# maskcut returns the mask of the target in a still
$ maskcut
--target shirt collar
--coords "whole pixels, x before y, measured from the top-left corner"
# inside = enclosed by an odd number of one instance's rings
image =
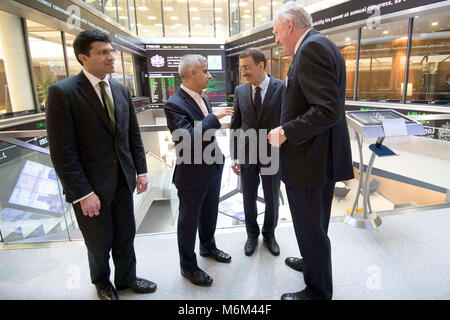
[[[108,87],[109,85],[108,76],[106,75],[104,79],[100,79],[94,75],[90,73],[83,68],[82,70],[85,75],[88,79],[94,88],[95,87],[102,81],[105,81]]]
[[[182,84],[181,83],[181,88],[185,91],[193,98],[197,97],[202,98],[204,94],[203,92],[200,94],[188,88]]]
[[[300,38],[299,38],[295,47],[294,54],[295,55],[301,44],[308,33],[311,29],[312,28],[310,28],[306,30]]]
[[[262,91],[266,90],[268,86],[270,80],[269,76],[265,73],[265,77],[263,81],[257,86],[260,87]],[[256,88],[256,86],[252,85],[252,90],[255,90]]]

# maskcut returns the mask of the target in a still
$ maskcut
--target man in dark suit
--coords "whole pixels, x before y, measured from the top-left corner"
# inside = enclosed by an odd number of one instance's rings
[[[78,223],[87,247],[91,281],[96,287],[99,298],[107,300],[118,300],[117,290],[129,288],[140,293],[155,292],[156,284],[147,280],[136,277],[136,261],[134,248],[135,226],[133,199],[133,193],[137,184],[137,194],[145,192],[148,186],[146,159],[138,124],[128,89],[124,86],[108,78],[107,75],[114,72],[115,51],[108,36],[95,31],[84,31],[77,36],[73,44],[76,58],[83,65],[83,70],[76,76],[57,82],[50,87],[47,100],[46,119],[51,159],[57,174],[61,181],[67,202],[72,203]],[[109,254],[111,250],[115,266],[115,289],[110,281]]]
[[[208,71],[206,59],[202,56],[189,54],[182,57],[179,66],[179,71],[182,81],[181,88],[167,100],[164,109],[167,120],[167,125],[171,132],[177,151],[177,162],[173,177],[173,182],[177,188],[179,200],[179,211],[177,232],[181,274],[194,284],[201,286],[208,286],[212,284],[213,279],[205,272],[198,267],[195,251],[195,244],[197,229],[199,233],[200,247],[200,255],[204,257],[213,257],[217,262],[227,263],[231,262],[231,256],[221,250],[217,249],[214,236],[217,220],[220,189],[224,158],[217,144],[214,134],[221,126],[219,119],[232,114],[233,108],[222,108],[214,113],[208,99],[202,95],[202,90],[207,88],[211,75]]]
[[[257,195],[261,175],[265,204],[265,216],[262,231],[264,243],[273,255],[279,256],[280,250],[275,238],[275,230],[278,219],[280,183],[279,162],[276,163],[276,169],[270,174],[264,174],[263,167],[269,167],[271,163],[263,161],[262,157],[269,159],[271,149],[267,139],[267,131],[280,125],[280,116],[281,100],[284,86],[283,82],[265,74],[266,60],[264,52],[256,48],[250,48],[243,51],[239,57],[240,68],[243,76],[248,82],[235,87],[233,105],[234,111],[230,126],[231,130],[231,157],[233,161],[232,168],[235,173],[241,176],[245,221],[248,238],[243,250],[247,256],[251,256],[255,250],[257,246],[260,229],[257,222]],[[242,129],[241,133],[248,132],[254,133],[253,139],[249,138],[245,140],[243,153],[244,159],[238,159],[238,148],[239,144],[237,137],[234,133],[234,129]],[[259,155],[262,153],[268,150],[267,154]],[[266,145],[259,147],[260,142]],[[259,139],[262,132],[264,137]],[[250,158],[253,153],[254,161]]]
[[[338,48],[329,40],[318,32],[312,29],[312,19],[303,7],[292,1],[283,5],[275,16],[273,32],[278,45],[282,44],[285,54],[294,55],[286,80],[286,88],[283,98],[281,118],[281,125],[269,133],[270,144],[281,147],[281,178],[285,184],[298,245],[303,259],[295,258],[286,258],[286,264],[296,270],[303,271],[306,287],[303,291],[284,294],[281,298],[285,300],[314,299],[332,299],[332,288],[331,244],[327,235],[335,182],[353,178],[353,172],[350,145],[345,113],[345,99],[346,77],[345,62]]]

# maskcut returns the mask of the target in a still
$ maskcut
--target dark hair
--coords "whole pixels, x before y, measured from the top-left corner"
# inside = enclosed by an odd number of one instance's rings
[[[91,43],[97,41],[111,43],[110,38],[106,35],[100,32],[92,30],[87,30],[79,33],[73,43],[74,52],[77,60],[82,66],[84,64],[79,60],[78,56],[80,53],[89,56],[89,52],[91,48]]]
[[[257,48],[248,48],[241,52],[239,56],[239,59],[243,58],[252,57],[253,60],[256,65],[260,63],[260,62],[264,62],[264,68],[266,68],[267,60],[265,55],[263,51]]]

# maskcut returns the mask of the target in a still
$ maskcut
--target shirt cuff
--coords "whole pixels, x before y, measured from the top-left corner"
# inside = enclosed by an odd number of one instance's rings
[[[147,173],[142,173],[144,174],[140,174],[136,175],[139,177],[140,176],[147,176]]]
[[[232,159],[232,165],[239,164],[239,160],[237,159]]]
[[[83,200],[93,194],[95,192],[92,192],[87,195],[73,202],[73,204],[75,204],[81,201],[82,200]]]

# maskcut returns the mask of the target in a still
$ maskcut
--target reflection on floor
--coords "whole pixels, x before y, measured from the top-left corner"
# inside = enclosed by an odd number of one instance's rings
[[[372,230],[357,229],[343,223],[338,219],[332,219],[329,230],[332,252],[334,299],[450,299],[450,254],[450,232],[450,209],[443,209],[383,216],[383,223],[378,229]],[[244,255],[243,249],[246,238],[245,227],[219,229],[216,233],[216,241],[219,248],[232,255],[231,264],[220,264],[209,258],[198,257],[199,266],[214,278],[213,284],[210,288],[195,287],[180,275],[176,233],[153,235],[138,236],[135,241],[138,275],[157,282],[158,290],[153,294],[136,294],[130,291],[119,291],[120,299],[150,299],[154,300],[175,299],[209,300],[214,299],[234,300],[255,299],[269,299],[278,300],[283,293],[298,291],[305,287],[302,273],[291,270],[283,263],[286,257],[299,255],[292,223],[279,223],[276,234],[282,254],[274,258],[263,245],[260,237],[258,250],[250,258]],[[0,299],[97,299],[94,286],[90,283],[86,250],[83,241],[53,244],[48,247],[23,250],[0,250]]]

